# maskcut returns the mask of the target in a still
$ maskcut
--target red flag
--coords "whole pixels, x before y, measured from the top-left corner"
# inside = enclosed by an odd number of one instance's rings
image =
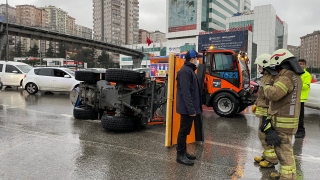
[[[150,40],[148,36],[146,36],[146,41],[148,45],[149,46],[153,41]]]
[[[248,30],[252,32],[253,31],[252,26],[250,23],[248,26]]]

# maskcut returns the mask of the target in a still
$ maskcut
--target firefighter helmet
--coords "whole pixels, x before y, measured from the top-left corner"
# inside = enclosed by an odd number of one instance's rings
[[[254,64],[257,64],[262,67],[265,68],[270,66],[270,61],[271,55],[269,54],[262,54],[258,56],[255,61]]]
[[[272,55],[270,59],[270,66],[275,66],[280,65],[283,61],[292,57],[294,57],[294,56],[291,52],[286,49],[279,49],[275,51]]]

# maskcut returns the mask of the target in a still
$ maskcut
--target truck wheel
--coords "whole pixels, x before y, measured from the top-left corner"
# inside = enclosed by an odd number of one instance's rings
[[[136,127],[136,119],[132,117],[117,116],[113,116],[103,115],[101,119],[102,126],[105,130],[114,131],[131,131],[135,129]]]
[[[213,109],[215,112],[217,114],[222,117],[233,117],[239,110],[240,106],[238,101],[232,94],[225,92],[223,92],[216,95],[213,100]]]
[[[141,85],[146,77],[142,76],[142,73],[138,73],[140,72],[124,69],[107,69],[106,72],[105,77],[106,81],[113,82],[120,82],[130,84],[134,84]]]
[[[79,81],[92,82],[96,82],[97,80],[96,75],[97,74],[91,71],[81,70],[77,70],[79,71],[75,71],[75,79]]]
[[[75,119],[83,120],[87,120],[89,119],[94,120],[98,119],[98,113],[91,109],[89,109],[81,107],[75,107],[73,111],[73,115]]]

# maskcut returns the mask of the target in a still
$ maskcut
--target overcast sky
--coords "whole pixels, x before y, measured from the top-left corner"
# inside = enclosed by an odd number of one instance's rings
[[[282,20],[287,22],[288,26],[288,44],[293,45],[300,45],[300,37],[312,32],[315,30],[320,30],[320,24],[318,12],[320,5],[320,0],[309,0],[305,1],[301,0],[251,0],[251,6],[252,10],[256,6],[271,4],[275,9],[277,14]],[[44,6],[53,5],[67,11],[71,16],[76,18],[76,23],[82,25],[92,28],[93,24],[92,13],[92,0],[8,0],[8,3],[12,6],[22,4],[31,4],[37,6]],[[139,0],[140,12],[140,28],[150,31],[158,30],[164,32],[166,28],[166,0]],[[1,0],[1,3],[5,3],[5,0]]]

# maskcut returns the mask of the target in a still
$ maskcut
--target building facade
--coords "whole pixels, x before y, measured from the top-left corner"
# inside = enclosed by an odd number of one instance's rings
[[[287,50],[291,52],[291,54],[292,52],[294,56],[299,59],[300,57],[300,46],[287,45]]]
[[[75,33],[75,18],[72,17],[68,15],[67,18],[67,27],[66,25],[67,30],[67,34],[74,35]]]
[[[238,28],[244,27],[250,25],[253,31],[253,41],[257,47],[257,55],[265,53],[272,54],[275,50],[284,48],[285,49],[287,48],[288,28],[287,24],[278,17],[275,10],[272,5],[268,4],[270,5],[266,5],[254,7],[254,10],[246,11],[236,14],[232,17],[227,18],[227,29]]]
[[[166,34],[157,30],[158,31],[150,32],[146,30],[140,29],[139,30],[139,37],[138,44],[142,44],[146,43],[146,37],[149,37],[151,41],[153,41],[155,43],[165,42],[167,41],[166,36]]]
[[[17,22],[16,21],[16,8],[9,5],[8,6],[8,22],[13,23]],[[6,9],[7,5],[5,4],[0,4],[0,21],[5,22],[6,22],[7,14],[7,7]]]
[[[307,62],[307,67],[309,67],[320,68],[320,31],[318,30],[319,31],[314,31],[313,33],[300,37],[301,41],[300,52],[300,58],[305,59]]]
[[[79,37],[90,39],[92,39],[92,34],[93,30],[92,29],[81,25],[75,24],[74,28],[75,27],[76,34],[75,35]]]
[[[68,13],[65,11],[59,8],[50,5],[43,8],[48,12],[49,25],[48,23],[49,29],[50,30],[57,31],[62,33],[66,33],[68,32],[67,23],[68,17]]]
[[[115,44],[137,44],[139,40],[139,4],[138,0],[93,0],[93,25],[94,39]]]
[[[37,6],[31,5],[17,5],[16,8],[16,23],[27,26],[37,27],[41,27],[46,28],[48,25],[49,20],[48,17],[48,13],[43,9],[35,7]]]

